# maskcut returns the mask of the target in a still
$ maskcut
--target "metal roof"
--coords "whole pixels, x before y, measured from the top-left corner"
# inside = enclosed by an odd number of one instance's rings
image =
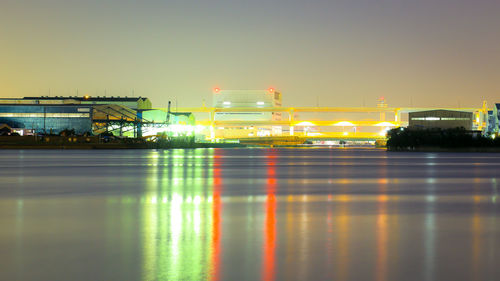
[[[120,96],[115,97],[111,96],[112,97],[94,96],[96,97],[90,96],[86,97],[76,96],[56,96],[52,97],[46,96],[43,96],[39,97],[25,97],[22,99],[27,100],[66,100],[89,101],[95,101],[118,102],[136,102],[140,100],[145,100],[149,99],[145,97],[118,97]]]

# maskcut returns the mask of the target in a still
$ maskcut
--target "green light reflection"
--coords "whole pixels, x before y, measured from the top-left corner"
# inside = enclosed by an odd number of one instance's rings
[[[194,280],[207,279],[206,275],[213,271],[211,258],[213,249],[212,240],[212,209],[213,201],[212,196],[213,184],[211,168],[213,164],[212,158],[214,151],[201,149],[191,150],[184,150],[180,149],[166,151],[157,158],[151,158],[151,176],[147,183],[147,189],[142,200],[143,234],[143,280]]]

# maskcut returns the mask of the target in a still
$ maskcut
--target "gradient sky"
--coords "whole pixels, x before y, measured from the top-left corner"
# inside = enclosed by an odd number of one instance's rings
[[[102,95],[133,95],[148,96],[156,107],[166,106],[168,100],[177,100],[179,106],[201,106],[203,98],[211,102],[211,89],[215,86],[225,89],[265,89],[272,86],[282,91],[284,106],[324,105],[332,106],[373,106],[379,96],[385,96],[390,106],[480,106],[484,98],[491,104],[500,101],[500,0],[302,0],[216,0],[204,1],[182,0],[178,1],[158,0],[135,1],[121,0],[0,0],[0,97],[16,97],[38,95],[50,95],[75,95],[78,88],[79,94]]]

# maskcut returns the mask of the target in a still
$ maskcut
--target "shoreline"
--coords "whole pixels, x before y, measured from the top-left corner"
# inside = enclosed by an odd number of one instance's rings
[[[453,152],[458,153],[456,152],[467,153],[500,153],[500,147],[467,147],[447,148],[427,146],[422,147],[416,147],[412,149],[406,148],[405,149],[399,148],[387,148],[387,152]]]

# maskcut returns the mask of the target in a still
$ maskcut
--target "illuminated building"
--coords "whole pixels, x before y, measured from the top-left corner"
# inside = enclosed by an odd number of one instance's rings
[[[52,133],[57,134],[66,129],[73,129],[78,134],[83,134],[92,131],[92,107],[88,105],[64,105],[42,104],[37,105],[33,104],[0,104],[0,123],[6,124],[11,127],[14,131],[18,132],[22,135],[35,133],[40,134],[45,134]]]
[[[499,121],[500,117],[500,113],[499,115],[500,109],[500,105],[498,102],[493,108],[492,110],[488,111],[488,133],[493,135],[494,134],[498,134],[500,127]]]
[[[218,108],[257,108],[278,107],[282,106],[282,94],[272,88],[265,90],[221,90],[217,88],[213,92],[213,107]],[[215,112],[215,121],[229,120],[234,121],[248,121],[246,120],[258,121],[281,120],[281,112],[250,112],[247,111],[243,112]]]
[[[213,92],[213,107],[221,109],[232,109],[230,110],[214,111],[213,121],[282,121],[282,112],[263,111],[261,110],[252,111],[252,109],[260,109],[282,107],[282,94],[273,88],[265,90],[223,90],[216,88]],[[227,126],[215,128],[219,131],[215,134],[219,137],[232,137],[236,135],[259,136],[276,136],[281,135],[282,130],[282,126],[261,126],[257,127],[251,126]],[[239,108],[243,111],[238,111]]]
[[[177,137],[194,136],[196,128],[196,122],[194,114],[190,112],[168,112],[161,110],[148,110],[143,112],[142,116],[144,120],[154,125],[143,128],[143,135],[154,135],[165,132],[170,137]]]
[[[439,128],[443,129],[454,128],[458,128],[462,127],[469,131],[473,129],[473,113],[471,112],[458,111],[446,110],[428,110],[430,111],[425,111],[409,112],[409,127],[426,129],[431,128]]]
[[[111,132],[116,135],[140,136],[143,123],[142,112],[151,108],[151,103],[148,98],[136,97],[92,97],[88,96],[78,97],[57,97],[40,97],[6,98],[0,99],[0,123],[5,123],[21,134],[58,134],[65,129],[74,130],[76,134],[92,133],[97,134],[105,132]]]

